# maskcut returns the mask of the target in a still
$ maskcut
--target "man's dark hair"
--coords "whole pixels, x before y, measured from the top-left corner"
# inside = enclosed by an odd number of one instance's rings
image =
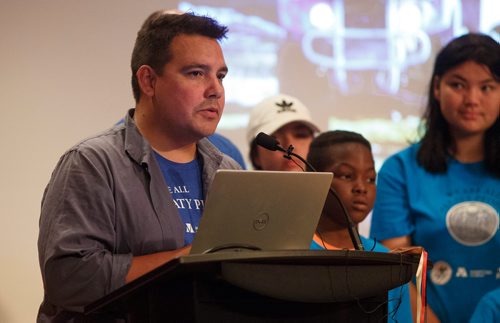
[[[334,131],[329,131],[322,133],[313,140],[310,145],[307,160],[317,171],[324,171],[333,164],[334,160],[331,154],[331,148],[337,144],[352,143],[358,143],[363,145],[368,148],[371,153],[371,145],[369,141],[359,133],[342,130],[336,130]],[[308,171],[311,171],[308,166]]]
[[[146,19],[138,33],[133,51],[131,60],[132,80],[132,87],[135,101],[138,102],[141,94],[136,74],[141,65],[149,65],[158,75],[162,75],[163,66],[171,60],[170,45],[173,39],[177,36],[181,34],[206,36],[220,41],[225,38],[228,30],[226,26],[221,25],[215,20],[206,16],[199,16],[192,13],[187,13],[179,14],[162,11],[158,11],[153,13]]]
[[[447,171],[447,163],[456,148],[449,132],[449,126],[441,111],[439,103],[434,96],[434,80],[441,77],[449,70],[468,61],[472,61],[487,67],[496,81],[500,81],[500,44],[492,38],[486,35],[475,33],[469,33],[453,40],[444,47],[437,55],[432,76],[430,80],[427,106],[422,119],[422,124],[420,129],[423,133],[420,147],[417,154],[418,163],[425,169],[432,173],[443,173]],[[486,170],[495,176],[500,177],[500,126],[498,118],[493,126],[486,131],[484,143],[485,156],[484,161]]]

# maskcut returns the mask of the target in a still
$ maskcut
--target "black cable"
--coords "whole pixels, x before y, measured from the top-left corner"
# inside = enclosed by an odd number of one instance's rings
[[[330,186],[329,193],[334,197],[341,207],[343,213],[348,225],[347,226],[352,242],[354,246],[355,250],[364,250],[358,231],[349,214],[348,211],[335,190]],[[292,152],[294,148],[291,144],[286,151],[284,151],[288,154],[283,157],[294,160],[289,156],[294,156],[303,162],[310,169],[314,172],[318,171],[306,160],[299,155]]]
[[[289,159],[293,161],[297,164],[291,157],[292,156],[296,157],[306,165],[310,169],[314,172],[318,172],[309,162],[299,155],[292,152],[294,148],[292,144],[285,150],[279,143],[275,138],[262,132],[260,132],[255,139],[256,144],[262,147],[271,151],[280,151],[286,153],[283,157]],[[345,206],[334,189],[330,185],[329,192],[336,200],[340,205],[343,213],[348,225],[347,226],[348,231],[355,249],[356,250],[364,250],[359,234],[356,227],[353,222]],[[304,169],[300,166],[299,166],[302,170]]]

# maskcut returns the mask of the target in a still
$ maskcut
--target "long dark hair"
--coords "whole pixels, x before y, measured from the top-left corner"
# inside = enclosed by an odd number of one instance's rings
[[[453,40],[444,47],[437,55],[432,76],[430,80],[427,106],[422,119],[421,131],[424,133],[421,140],[421,144],[417,154],[417,162],[428,171],[432,173],[443,173],[447,171],[447,163],[450,157],[450,151],[454,150],[454,142],[450,135],[447,122],[441,112],[440,105],[433,94],[435,79],[442,77],[449,70],[469,60],[488,67],[496,81],[500,81],[500,44],[492,38],[486,35],[477,33],[469,33]],[[487,171],[500,178],[500,139],[499,122],[498,117],[493,126],[486,131],[484,143],[485,147],[484,163]]]

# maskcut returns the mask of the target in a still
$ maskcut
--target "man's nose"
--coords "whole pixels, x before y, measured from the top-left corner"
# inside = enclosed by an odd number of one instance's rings
[[[222,80],[217,76],[216,75],[209,77],[209,78],[207,82],[208,83],[206,91],[206,97],[209,98],[214,99],[218,99],[222,97],[224,93],[224,87],[222,83]]]

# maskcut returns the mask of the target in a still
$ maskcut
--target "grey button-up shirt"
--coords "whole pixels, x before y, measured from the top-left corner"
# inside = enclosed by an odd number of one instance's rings
[[[105,132],[82,141],[66,152],[59,161],[44,192],[42,203],[38,244],[39,257],[45,293],[38,317],[38,322],[49,321],[62,316],[69,319],[73,315],[65,311],[81,312],[84,306],[123,285],[133,257],[168,250],[178,249],[184,245],[184,226],[172,199],[163,176],[149,144],[141,135],[133,121],[134,108],[127,115],[123,124],[116,126]],[[229,157],[223,154],[205,138],[196,145],[203,167],[202,172],[203,192],[206,193],[217,168],[240,169],[239,165]]]

